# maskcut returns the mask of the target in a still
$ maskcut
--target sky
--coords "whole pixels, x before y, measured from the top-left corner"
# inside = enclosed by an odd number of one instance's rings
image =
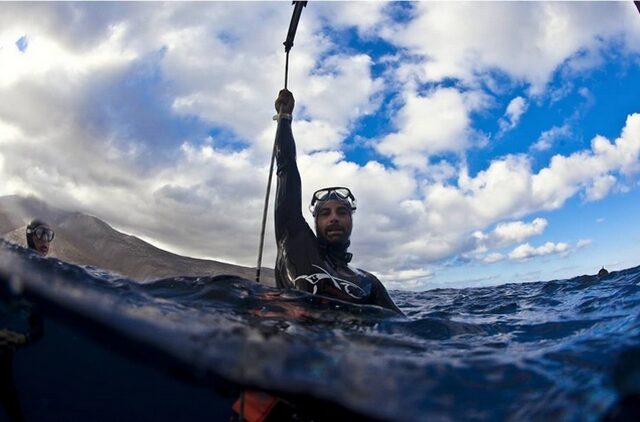
[[[387,288],[416,291],[444,287],[471,287],[567,278],[596,272],[603,266],[613,271],[640,265],[640,40],[640,14],[632,2],[312,2],[304,9],[291,54],[288,86],[297,100],[292,122],[302,180],[305,218],[313,225],[307,205],[313,191],[325,186],[349,185],[358,200],[352,237],[353,265],[377,274]],[[284,83],[284,42],[293,9],[289,1],[278,2],[58,3],[1,3],[0,21],[0,195],[33,195],[56,207],[90,213],[123,231],[180,254],[250,266],[256,265],[261,219],[275,129],[273,102]],[[272,201],[268,219],[263,265],[274,267],[275,256]]]

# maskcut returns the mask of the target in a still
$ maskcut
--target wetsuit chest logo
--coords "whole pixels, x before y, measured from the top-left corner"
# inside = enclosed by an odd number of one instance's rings
[[[340,290],[355,299],[361,299],[365,297],[366,293],[363,289],[353,282],[335,277],[330,274],[323,268],[317,265],[311,264],[322,272],[309,275],[304,275],[296,277],[293,284],[299,280],[303,280],[314,286],[312,293],[316,294],[318,290],[318,283],[327,279],[331,280],[335,288]]]

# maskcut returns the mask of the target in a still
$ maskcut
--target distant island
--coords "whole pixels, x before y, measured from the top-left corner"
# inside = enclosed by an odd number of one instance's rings
[[[57,233],[51,247],[50,256],[72,263],[85,266],[91,266],[113,272],[138,281],[147,281],[162,278],[180,276],[213,276],[223,274],[230,274],[253,280],[255,276],[255,268],[240,266],[212,260],[199,259],[182,256],[160,249],[136,237],[119,232],[100,219],[83,213],[52,207],[37,198],[16,196],[0,196],[0,238],[26,247],[25,230],[31,218],[41,218],[48,222]],[[273,269],[263,268],[261,272],[261,282],[270,286],[276,286]]]

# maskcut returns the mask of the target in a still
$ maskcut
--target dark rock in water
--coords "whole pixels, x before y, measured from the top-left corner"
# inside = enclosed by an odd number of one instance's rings
[[[291,290],[278,290],[238,277],[175,277],[142,284],[101,271],[78,267],[0,242],[0,284],[10,278],[26,297],[37,302],[54,325],[45,327],[44,340],[16,354],[17,368],[41,368],[47,377],[14,373],[22,400],[42,407],[34,420],[87,420],[96,415],[95,409],[106,409],[109,420],[118,420],[130,410],[139,419],[167,420],[175,415],[169,405],[197,408],[197,401],[208,396],[218,404],[187,417],[197,420],[228,405],[244,387],[266,391],[318,413],[320,419],[346,420],[361,418],[387,420],[598,420],[630,413],[637,398],[637,353],[640,343],[640,267],[611,273],[606,283],[599,283],[596,276],[535,283],[509,284],[489,288],[441,289],[424,292],[391,292],[394,300],[408,315],[407,319],[375,306],[359,306]],[[183,392],[164,394],[161,405],[151,383],[172,391],[172,381]],[[30,355],[45,344],[54,361]],[[158,404],[167,415],[141,415],[143,401],[152,413]],[[77,382],[85,389],[74,387],[69,399],[62,396],[67,382]],[[155,393],[137,395],[124,379],[142,388]],[[123,355],[136,359],[126,364]]]

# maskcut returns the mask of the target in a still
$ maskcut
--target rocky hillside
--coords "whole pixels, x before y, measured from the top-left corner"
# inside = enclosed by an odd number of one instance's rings
[[[119,232],[100,219],[86,214],[54,208],[35,198],[25,198],[17,196],[0,197],[0,237],[14,243],[26,246],[25,232],[26,226],[31,219],[37,218],[47,221],[55,231],[56,235],[51,247],[50,255],[65,261],[81,265],[89,265],[118,273],[127,277],[142,281],[175,276],[195,276],[229,274],[236,275],[253,280],[255,276],[255,269],[216,261],[191,258],[178,255],[158,248],[136,237]],[[261,276],[262,282],[271,286],[275,285],[273,269],[263,269]]]

